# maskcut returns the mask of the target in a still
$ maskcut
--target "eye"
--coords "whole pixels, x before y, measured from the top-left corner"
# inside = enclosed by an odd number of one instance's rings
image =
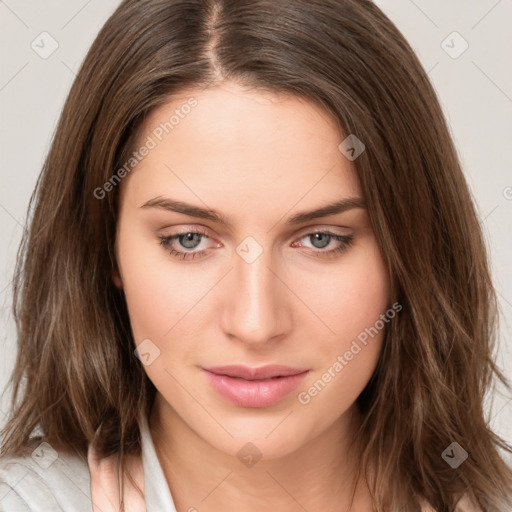
[[[325,231],[320,230],[313,233],[308,233],[301,237],[301,240],[305,239],[309,239],[313,247],[313,253],[316,253],[315,256],[322,257],[334,257],[345,251],[348,247],[352,245],[354,239],[354,235],[343,235],[324,230]],[[324,248],[331,246],[331,249],[325,251]],[[297,242],[293,242],[292,246],[296,246]],[[332,249],[332,243],[336,243]]]
[[[196,250],[201,244],[202,240],[211,238],[204,232],[196,229],[168,236],[160,236],[160,245],[167,249],[171,255],[181,260],[190,259],[194,259],[203,257],[207,251],[205,249],[197,251]],[[221,244],[217,244],[218,248]]]
[[[172,256],[181,260],[188,260],[199,259],[205,256],[208,251],[207,248],[197,250],[203,241],[210,239],[206,232],[197,229],[186,231],[180,233],[167,236],[160,236],[160,245],[166,249]],[[311,252],[320,257],[334,257],[347,249],[353,243],[354,235],[342,235],[327,231],[320,230],[315,232],[305,234],[298,240],[309,239],[313,247]],[[293,242],[292,247],[307,247],[297,242]],[[325,248],[333,245],[333,241],[335,246],[326,251]],[[221,243],[216,243],[215,247],[221,247]]]

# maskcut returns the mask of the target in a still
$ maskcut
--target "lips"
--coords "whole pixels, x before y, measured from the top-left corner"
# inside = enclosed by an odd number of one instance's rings
[[[220,366],[208,368],[205,368],[205,370],[218,375],[224,375],[230,377],[239,378],[252,381],[253,380],[259,380],[296,375],[300,374],[308,370],[307,368],[296,368],[280,365],[268,365],[261,367],[255,368],[239,365],[231,365],[227,366]]]
[[[225,399],[238,406],[258,408],[270,406],[280,401],[296,388],[305,376],[309,373],[309,369],[295,368],[279,365],[272,365],[256,368],[238,365],[207,368],[203,369],[212,388]]]

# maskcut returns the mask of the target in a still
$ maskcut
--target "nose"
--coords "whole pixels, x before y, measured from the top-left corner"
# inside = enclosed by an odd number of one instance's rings
[[[234,268],[228,276],[229,282],[224,293],[225,300],[222,315],[222,329],[230,337],[250,345],[263,345],[288,332],[291,326],[291,316],[288,306],[290,302],[290,293],[285,284],[286,280],[284,275],[280,275],[279,268],[272,264],[271,251],[264,251],[256,260],[249,262],[237,254],[233,255],[234,263]]]

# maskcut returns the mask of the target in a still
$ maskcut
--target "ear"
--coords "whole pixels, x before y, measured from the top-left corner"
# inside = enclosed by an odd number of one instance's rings
[[[116,268],[112,270],[112,280],[114,284],[117,288],[121,290],[123,289],[123,284],[120,275],[119,271],[116,266]]]

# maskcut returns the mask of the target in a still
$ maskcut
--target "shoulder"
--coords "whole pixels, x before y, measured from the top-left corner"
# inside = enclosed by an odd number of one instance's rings
[[[28,454],[23,456],[8,456],[0,457],[0,512],[46,512],[50,510],[54,512],[89,512],[93,509],[90,497],[90,477],[86,458],[76,454],[57,452],[45,440],[34,441]]]
[[[472,493],[465,493],[462,497],[458,502],[456,506],[455,512],[482,512],[482,510],[477,504]]]
[[[462,497],[456,504],[455,512],[483,512],[481,508],[477,505],[472,494],[466,492]],[[436,510],[429,505],[426,501],[421,501],[421,512],[436,512]]]

